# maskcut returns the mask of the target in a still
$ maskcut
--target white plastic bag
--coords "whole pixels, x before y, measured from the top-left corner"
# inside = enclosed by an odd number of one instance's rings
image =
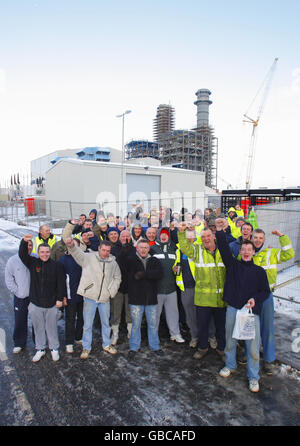
[[[255,338],[255,317],[251,309],[244,307],[236,312],[236,319],[232,337],[236,339],[243,340],[250,340]]]

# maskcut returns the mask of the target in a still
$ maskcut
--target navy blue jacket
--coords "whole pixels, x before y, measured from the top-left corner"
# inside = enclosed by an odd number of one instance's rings
[[[79,303],[83,301],[82,296],[78,295],[77,291],[81,277],[82,272],[82,268],[77,264],[71,255],[67,254],[60,258],[58,262],[62,264],[65,273],[68,277],[67,283],[69,287],[70,295],[68,301],[72,303]]]
[[[242,260],[237,260],[232,254],[227,241],[224,231],[217,231],[216,234],[218,248],[221,254],[226,270],[226,279],[224,287],[223,300],[236,309],[240,309],[247,303],[250,298],[254,298],[255,302],[255,305],[252,309],[253,313],[260,314],[261,310],[261,304],[270,296],[270,290],[266,273],[262,267],[256,265],[251,261],[246,262]]]

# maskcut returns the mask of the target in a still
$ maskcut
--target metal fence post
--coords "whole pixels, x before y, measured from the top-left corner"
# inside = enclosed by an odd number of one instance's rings
[[[38,215],[39,229],[41,225],[40,220],[40,204],[38,199],[37,202],[37,209]]]

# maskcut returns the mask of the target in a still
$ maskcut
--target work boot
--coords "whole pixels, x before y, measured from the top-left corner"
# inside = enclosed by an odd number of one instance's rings
[[[112,333],[113,331],[112,339],[112,343],[111,345],[115,346],[117,344],[118,338],[119,329],[119,325],[112,325]]]
[[[127,323],[128,338],[129,339],[130,339],[132,327],[132,323]]]
[[[193,356],[194,359],[199,359],[197,360],[201,359],[207,354],[208,350],[209,349],[198,349],[194,355]]]
[[[117,353],[117,351],[113,345],[108,345],[110,346],[103,347],[103,350],[113,355]]]
[[[217,341],[215,337],[209,337],[208,341],[209,341],[210,346],[212,349],[216,349],[217,345]]]
[[[263,368],[264,373],[269,376],[272,376],[274,373],[274,362],[268,362],[264,361]]]
[[[90,353],[90,350],[84,349],[83,348],[81,355],[80,354],[80,359],[85,359],[83,360],[87,359]]]
[[[190,347],[192,348],[196,348],[198,344],[198,338],[192,338],[189,344]]]
[[[224,351],[218,350],[220,349],[215,349],[216,353],[219,355],[223,362],[227,361],[226,360]]]

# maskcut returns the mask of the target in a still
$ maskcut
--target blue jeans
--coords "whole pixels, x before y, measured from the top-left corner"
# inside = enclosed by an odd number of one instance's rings
[[[249,380],[254,379],[259,380],[259,359],[260,337],[260,323],[259,316],[255,314],[255,338],[251,340],[245,340],[246,347],[248,376]],[[226,313],[226,344],[225,351],[226,363],[226,367],[232,370],[237,369],[236,354],[236,348],[238,340],[233,338],[232,339],[232,335],[235,323],[237,309],[232,307],[228,305]]]
[[[139,350],[141,342],[141,326],[142,318],[145,311],[147,323],[147,329],[149,348],[152,350],[160,350],[160,343],[158,335],[157,322],[157,305],[135,305],[129,304],[132,322],[132,326],[131,335],[129,340],[129,344],[130,350],[137,351]]]
[[[263,357],[266,362],[273,362],[275,359],[275,345],[274,322],[274,307],[273,296],[271,292],[269,296],[263,303],[260,317],[260,323],[261,337],[263,349]]]
[[[91,350],[92,340],[92,332],[94,319],[97,308],[98,310],[101,322],[102,346],[103,348],[111,345],[111,329],[109,321],[110,317],[110,302],[97,302],[91,299],[85,297],[84,299],[83,316],[84,322],[82,342],[83,349]]]

